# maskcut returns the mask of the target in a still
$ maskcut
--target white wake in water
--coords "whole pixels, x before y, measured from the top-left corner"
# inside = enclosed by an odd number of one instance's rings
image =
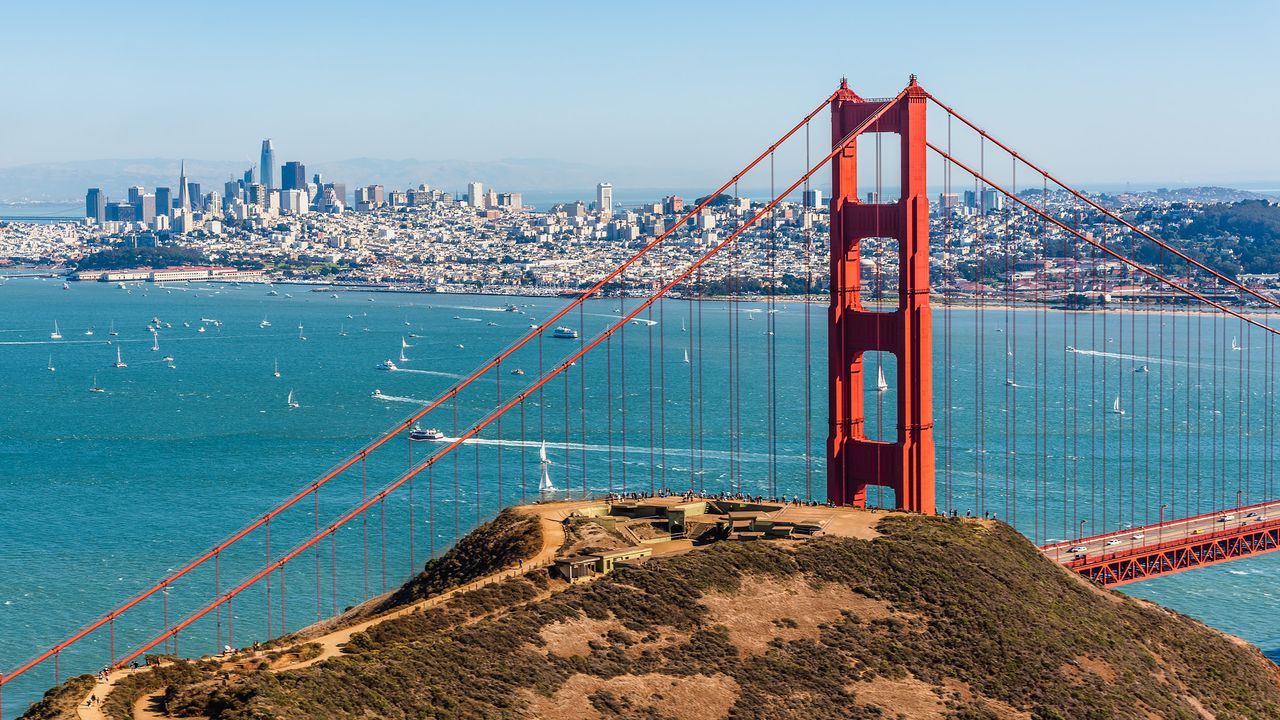
[[[430,401],[410,397],[389,395],[385,394],[380,394],[373,397],[373,399],[391,402],[398,402],[409,403],[423,406],[428,405]]]
[[[627,464],[640,464],[634,458],[648,456],[651,452],[656,456],[664,456],[663,449],[637,446],[614,446],[590,444],[556,442],[547,441],[546,446],[551,460],[555,463],[556,457],[549,452],[554,450],[563,451],[568,450],[571,454],[583,452],[606,453],[612,451],[619,456],[625,451],[631,461]],[[537,440],[500,440],[485,438],[468,438],[463,444],[487,446],[520,447],[535,450],[543,443]],[[770,456],[766,453],[757,453],[743,452],[735,455],[734,459],[753,462],[767,462]],[[706,450],[700,454],[708,459],[727,460],[732,456],[728,451]],[[665,452],[666,456],[687,458],[691,452],[689,448],[668,447]],[[804,456],[778,453],[777,458],[781,460],[801,460]],[[446,437],[439,442],[454,442],[458,438]]]
[[[465,376],[456,373],[408,368],[397,368],[389,372],[408,373],[421,374],[463,380]]]

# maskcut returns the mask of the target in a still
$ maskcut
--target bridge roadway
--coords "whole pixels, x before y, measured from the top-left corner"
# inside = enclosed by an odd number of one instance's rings
[[[1051,544],[1040,548],[1048,557],[1096,582],[1112,586],[1280,549],[1280,500],[1223,510]]]

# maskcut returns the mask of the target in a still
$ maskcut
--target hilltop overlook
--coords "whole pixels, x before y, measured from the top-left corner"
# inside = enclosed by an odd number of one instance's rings
[[[1050,562],[1030,543],[1003,523],[861,512],[853,523],[810,539],[723,541],[617,568],[588,582],[567,583],[542,567],[460,592],[430,607],[406,605],[514,563],[538,561],[538,546],[549,541],[561,551],[607,553],[618,533],[574,520],[533,522],[527,511],[508,511],[467,538],[397,593],[348,614],[347,621],[401,607],[400,614],[352,634],[338,657],[324,657],[309,640],[328,627],[281,639],[257,659],[180,661],[120,682],[104,710],[107,717],[296,718],[438,717],[655,718],[1031,718],[1268,718],[1280,715],[1280,671],[1252,647],[1173,612],[1089,585]],[[72,680],[24,717],[73,718],[70,702],[86,690]]]

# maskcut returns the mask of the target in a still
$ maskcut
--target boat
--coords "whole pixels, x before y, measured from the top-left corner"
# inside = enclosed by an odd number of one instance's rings
[[[1017,387],[1015,380],[1011,378],[1007,378],[1006,381],[1006,385],[1010,387]]]
[[[150,350],[154,352],[159,350],[158,341],[158,333],[153,333],[153,344]]]
[[[564,326],[557,326],[553,332],[553,337],[564,339],[576,339],[580,336],[576,329]]]
[[[409,429],[409,439],[417,441],[436,441],[444,439],[444,433],[435,428],[422,428],[420,425],[416,424]]]
[[[58,328],[56,320],[54,322],[54,328],[50,335],[50,339],[59,340],[63,337]]]
[[[279,294],[276,290],[272,289],[266,294],[269,296],[278,296]]]
[[[197,332],[200,333],[204,333],[206,332],[206,328],[202,325],[203,326],[198,327]]]
[[[687,332],[687,329],[686,324],[684,319],[682,317],[681,324],[681,331],[683,332]]]
[[[172,356],[167,355],[162,358],[162,361],[168,363],[172,363],[174,359],[173,356]]]
[[[303,325],[300,323],[298,327],[299,334],[298,337],[299,341],[306,341],[306,337],[303,333]]]
[[[295,409],[301,406],[296,402],[294,398],[294,394],[291,388],[287,397],[287,407],[290,409]]]
[[[402,337],[401,348],[404,349],[410,348],[414,346],[407,343],[403,335]]]
[[[191,326],[189,321],[184,321],[183,323],[183,327],[186,328],[190,328]]]
[[[1076,348],[1075,347],[1071,345],[1067,345],[1066,348],[1066,352],[1073,353],[1078,352]]]
[[[400,362],[404,363],[409,361],[404,352],[403,346],[400,351],[399,360]]]
[[[281,376],[280,372],[278,368],[278,358],[273,361],[273,376],[277,378]]]
[[[1113,403],[1112,410],[1113,413],[1119,415],[1124,415],[1125,411],[1121,408],[1120,401],[1120,397],[1117,395]]]
[[[287,293],[285,293],[284,297],[287,298],[292,298],[293,296],[291,294]]]
[[[84,335],[87,336],[93,336],[94,334],[94,330],[92,326],[91,326],[85,330]]]
[[[371,397],[376,398],[382,398],[383,396],[380,389],[376,389],[371,393]]]
[[[520,312],[516,306],[512,304],[508,304],[502,309],[506,312],[512,313],[516,313]]]
[[[525,374],[525,372],[520,368],[516,368],[511,371],[512,376],[513,375],[521,376]]]
[[[459,349],[465,349],[465,346],[462,344],[460,343],[455,345],[455,347]]]
[[[546,449],[545,440],[539,445],[539,458],[540,470],[539,493],[551,493],[556,491],[549,474],[550,461],[547,456]]]
[[[114,365],[117,368],[126,368],[127,364],[122,360],[120,348],[117,345],[117,359]]]
[[[103,393],[106,391],[101,387],[97,385],[96,374],[93,378],[93,381],[89,391],[95,393]]]
[[[340,331],[339,335],[342,337],[346,337],[348,334],[345,330],[344,326],[340,325]]]
[[[683,361],[686,365],[690,363],[690,359],[689,352],[686,347],[683,352],[684,352],[683,357]]]
[[[169,362],[168,360],[166,367],[169,369],[176,369],[176,367],[173,363],[171,359]]]
[[[1134,370],[1135,373],[1145,373],[1149,372],[1148,366],[1144,364]]]
[[[491,322],[487,322],[487,326],[493,327],[497,327],[498,323],[490,321]]]
[[[110,336],[117,336],[118,333],[114,326],[114,321],[112,321],[110,326],[109,333]]]
[[[56,369],[52,362],[52,358],[53,357],[49,356],[47,367],[49,372],[55,372]]]
[[[68,290],[70,289],[70,285],[66,282],[64,282],[62,288],[64,290]]]
[[[399,369],[396,365],[391,359],[387,359],[377,366],[377,369],[388,371],[395,371]]]
[[[878,369],[877,388],[878,392],[883,392],[888,390],[889,386],[886,380],[883,370],[883,366],[879,366]]]
[[[259,327],[264,329],[269,328],[271,324],[265,315],[264,318],[259,322]]]
[[[1233,336],[1231,343],[1231,350],[1236,352],[1240,351],[1244,349],[1241,345],[1239,345],[1237,337]]]

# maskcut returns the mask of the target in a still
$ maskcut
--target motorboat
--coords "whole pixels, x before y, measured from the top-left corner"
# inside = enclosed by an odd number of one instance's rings
[[[410,428],[408,435],[410,440],[419,441],[438,441],[444,439],[444,433],[435,428],[422,428],[420,425],[416,424]]]
[[[395,371],[399,369],[396,365],[391,359],[387,359],[377,366],[377,369],[388,371]]]
[[[553,332],[553,337],[563,339],[575,339],[579,338],[579,334],[576,329],[564,326],[557,326]]]
[[[371,397],[376,398],[382,398],[383,395],[380,389],[376,389],[371,393]]]

